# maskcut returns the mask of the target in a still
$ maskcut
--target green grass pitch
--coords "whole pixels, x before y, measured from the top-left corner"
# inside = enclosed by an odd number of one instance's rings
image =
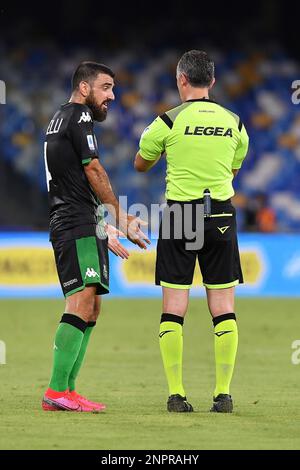
[[[53,337],[63,309],[63,300],[0,300],[0,339],[7,344],[7,365],[0,365],[0,449],[167,449],[171,450],[190,449],[300,449],[300,366],[291,365],[292,342],[300,337],[299,299],[238,299],[236,309],[239,319],[240,345],[236,369],[231,389],[236,411],[231,415],[218,415],[209,413],[214,383],[213,332],[205,301],[201,299],[192,299],[184,329],[184,382],[188,398],[195,408],[193,414],[170,414],[166,412],[167,389],[158,346],[158,327],[162,302],[153,299],[115,300],[104,299],[102,314],[92,338],[83,369],[78,382],[78,391],[94,399],[99,399],[107,404],[107,411],[99,415],[62,412],[46,413],[41,410],[40,401],[48,382],[51,365]]]

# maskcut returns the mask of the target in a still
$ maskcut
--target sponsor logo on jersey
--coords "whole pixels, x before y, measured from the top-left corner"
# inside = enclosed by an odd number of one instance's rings
[[[194,127],[186,126],[185,130],[184,135],[195,135],[216,136],[231,137],[233,136],[232,132],[232,128],[216,127],[210,127],[196,126]]]
[[[95,145],[94,140],[92,135],[87,135],[87,140],[89,148],[91,151],[95,151]]]
[[[100,278],[99,274],[93,269],[95,268],[87,268],[85,276],[86,279],[86,277],[93,278],[97,277]]]
[[[82,112],[82,114],[78,122],[79,125],[82,122],[91,122],[92,120],[91,115],[87,112]]]

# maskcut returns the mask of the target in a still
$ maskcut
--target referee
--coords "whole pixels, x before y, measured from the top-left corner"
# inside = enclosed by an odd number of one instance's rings
[[[66,301],[65,310],[55,336],[53,367],[49,386],[43,398],[42,406],[45,411],[57,411],[61,410],[93,412],[103,410],[105,405],[87,399],[76,392],[76,380],[82,365],[91,335],[100,312],[101,295],[109,293],[109,273],[108,248],[117,255],[123,258],[128,258],[128,252],[117,239],[118,230],[111,226],[105,226],[103,218],[104,204],[115,218],[116,222],[129,240],[144,249],[148,240],[140,229],[141,220],[123,212],[112,190],[109,179],[99,160],[98,148],[94,130],[94,121],[105,121],[109,106],[114,97],[114,73],[105,65],[93,62],[83,62],[75,70],[72,81],[72,95],[69,102],[62,105],[51,120],[47,129],[44,153],[50,209],[50,237],[53,247],[59,279]]]
[[[171,237],[165,238],[161,226],[157,248],[156,273],[156,284],[163,287],[163,312],[161,318],[159,338],[162,357],[169,388],[168,410],[174,412],[193,412],[193,406],[187,401],[182,378],[183,325],[189,302],[189,290],[192,284],[196,259],[199,263],[206,291],[208,306],[213,320],[215,340],[216,382],[211,411],[229,413],[234,409],[229,389],[233,373],[238,343],[238,333],[234,308],[234,286],[243,282],[237,239],[235,208],[231,205],[231,198],[234,194],[232,183],[233,177],[238,173],[248,149],[248,138],[246,130],[239,117],[209,98],[209,91],[215,83],[214,64],[204,51],[192,50],[182,56],[177,66],[177,84],[182,104],[158,117],[145,130],[140,139],[140,149],[136,156],[134,165],[136,170],[142,172],[148,171],[165,151],[167,162],[166,191],[167,204],[171,210],[173,206],[190,204],[193,208],[204,202],[203,196],[205,192],[207,204],[204,222],[204,244],[201,249],[187,250],[185,236],[178,239],[173,236],[174,220],[170,218]]]

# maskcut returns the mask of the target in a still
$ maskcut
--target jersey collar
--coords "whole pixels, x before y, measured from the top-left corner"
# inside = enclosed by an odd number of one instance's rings
[[[203,102],[203,101],[207,102],[216,103],[215,101],[208,98],[199,98],[195,99],[190,99],[185,101],[188,102]]]

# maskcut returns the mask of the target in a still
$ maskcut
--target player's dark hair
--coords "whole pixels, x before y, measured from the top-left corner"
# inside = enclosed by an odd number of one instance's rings
[[[89,61],[86,61],[79,64],[74,73],[72,77],[72,92],[78,88],[81,81],[91,82],[95,80],[99,73],[107,74],[113,78],[115,75],[110,68],[103,64],[98,63]]]
[[[209,57],[206,52],[197,50],[192,50],[183,54],[177,65],[177,75],[183,73],[186,77],[190,84],[195,87],[208,87],[211,83],[214,77],[214,63]]]

